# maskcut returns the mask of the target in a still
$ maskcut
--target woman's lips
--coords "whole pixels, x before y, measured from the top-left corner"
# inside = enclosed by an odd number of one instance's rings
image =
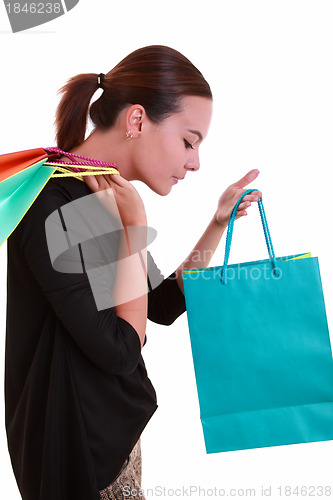
[[[172,177],[174,180],[176,184],[178,181],[178,180],[182,180],[186,177],[185,176],[181,178],[179,178],[174,176]]]

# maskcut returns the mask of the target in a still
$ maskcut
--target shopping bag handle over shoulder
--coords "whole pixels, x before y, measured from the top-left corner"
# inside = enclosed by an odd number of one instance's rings
[[[249,189],[244,192],[235,205],[229,217],[227,233],[225,249],[225,254],[224,261],[222,269],[221,278],[221,283],[224,285],[226,282],[226,274],[230,252],[233,230],[236,214],[239,205],[244,197],[248,194],[254,191],[259,191],[256,189]],[[263,228],[270,261],[272,265],[273,273],[274,271],[275,276],[279,276],[279,271],[277,265],[276,259],[272,242],[262,201],[262,198],[259,198],[258,203],[259,210]]]

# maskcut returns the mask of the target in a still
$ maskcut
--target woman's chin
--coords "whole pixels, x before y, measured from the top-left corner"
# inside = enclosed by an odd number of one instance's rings
[[[161,186],[155,185],[147,184],[150,189],[157,194],[161,196],[165,196],[169,194],[171,192],[172,186],[164,185],[159,185]]]

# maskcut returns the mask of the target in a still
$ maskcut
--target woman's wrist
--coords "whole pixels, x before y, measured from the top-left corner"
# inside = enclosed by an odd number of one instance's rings
[[[144,216],[137,216],[137,215],[130,218],[126,217],[126,219],[122,221],[124,227],[139,226],[143,226],[147,227],[147,218]]]
[[[212,222],[219,228],[223,231],[227,228],[228,224],[228,219],[226,218],[221,218],[221,216],[219,217],[218,211],[216,211],[213,218]]]

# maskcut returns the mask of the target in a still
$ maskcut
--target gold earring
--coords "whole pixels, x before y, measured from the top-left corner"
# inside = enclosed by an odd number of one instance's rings
[[[126,133],[126,137],[128,140],[132,138],[133,137],[133,133],[131,131],[127,131]]]

